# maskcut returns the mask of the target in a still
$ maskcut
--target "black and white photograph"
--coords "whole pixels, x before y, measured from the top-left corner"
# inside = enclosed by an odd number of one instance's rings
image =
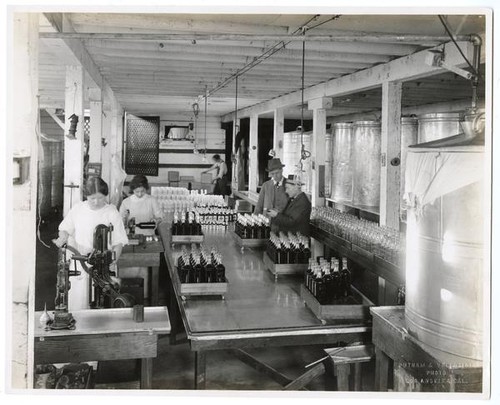
[[[105,401],[190,400],[310,401],[315,400],[496,400],[493,366],[495,278],[494,210],[493,7],[465,4],[366,6],[305,3],[180,4],[88,3],[13,3],[5,5],[4,116],[4,239],[4,397],[13,402],[26,395],[30,401]]]

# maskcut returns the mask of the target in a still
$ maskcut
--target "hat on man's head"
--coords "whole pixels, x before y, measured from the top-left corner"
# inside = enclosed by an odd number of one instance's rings
[[[302,180],[300,176],[296,174],[290,174],[286,179],[286,183],[289,184],[297,185],[301,186],[305,184]]]
[[[268,172],[283,168],[285,165],[282,164],[280,159],[278,158],[273,158],[268,161],[268,164],[266,170]]]

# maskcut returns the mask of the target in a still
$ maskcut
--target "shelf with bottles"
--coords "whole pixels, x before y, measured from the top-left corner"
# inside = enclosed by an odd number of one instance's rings
[[[355,204],[351,201],[343,200],[337,200],[330,198],[325,198],[326,201],[332,205],[333,205],[333,208],[341,208],[345,207],[350,208],[357,210],[362,211],[378,216],[380,215],[380,207],[378,206],[371,206],[365,205]]]
[[[370,319],[369,308],[373,303],[361,294],[356,288],[351,285],[351,273],[348,266],[346,257],[342,257],[341,262],[338,258],[333,257],[329,260],[319,256],[317,260],[309,259],[308,267],[304,274],[304,282],[301,286],[301,297],[317,318],[321,320],[324,325],[328,321],[361,321],[366,322]]]
[[[215,248],[207,249],[202,245],[198,246],[193,243],[190,250],[183,246],[181,255],[177,258],[176,267],[173,276],[173,282],[177,284],[182,299],[184,300],[189,296],[221,296],[223,299],[228,290],[228,282],[222,256]]]
[[[167,217],[176,211],[185,210],[183,211],[192,210],[196,207],[205,208],[209,207],[220,208],[228,207],[222,195],[213,195],[207,194],[207,190],[189,190],[185,188],[175,187],[151,187],[151,195],[156,198],[159,206],[166,217]]]
[[[235,222],[234,231],[230,230],[231,235],[239,246],[243,248],[248,247],[254,248],[261,247],[265,247],[271,232],[270,223],[270,219],[261,214],[242,214],[238,213]]]
[[[309,238],[299,233],[288,232],[286,235],[283,231],[278,234],[271,232],[270,237],[266,244],[266,251],[263,256],[263,260],[265,267],[277,278],[281,274],[302,274],[307,268],[308,261],[311,255]]]
[[[397,285],[404,284],[405,280],[404,265],[404,235],[391,228],[380,226],[376,223],[358,218],[330,207],[314,208],[311,217],[311,236],[321,242],[365,268],[375,273],[381,277]]]

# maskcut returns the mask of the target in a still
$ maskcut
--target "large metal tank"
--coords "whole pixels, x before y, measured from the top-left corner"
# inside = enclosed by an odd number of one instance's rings
[[[63,183],[64,179],[63,177],[64,155],[63,156],[64,151],[63,147],[64,143],[62,142],[52,143],[52,168],[51,191],[51,207],[63,207]]]
[[[39,180],[38,187],[38,196],[39,214],[42,218],[47,216],[51,210],[51,193],[52,171],[52,143],[46,142],[42,142],[42,151],[38,166],[39,175],[38,176]]]
[[[404,207],[404,203],[403,199],[404,191],[405,179],[406,165],[408,146],[418,143],[418,120],[413,117],[401,117],[401,160],[400,169],[401,167],[400,176],[400,195],[401,207]]]
[[[432,113],[420,115],[418,118],[418,143],[423,143],[445,138],[456,135],[462,132],[459,122],[462,114],[453,112],[454,113]]]
[[[352,146],[353,150],[352,154],[354,163],[353,168],[353,203],[356,205],[369,206],[379,206],[380,196],[380,177],[381,169],[380,164],[381,142],[381,126],[379,121],[357,121],[353,123],[353,139]]]
[[[331,133],[327,133],[325,139],[326,144],[325,145],[325,169],[324,190],[324,194],[327,198],[331,197],[332,193],[332,182],[333,160],[333,136]]]
[[[333,154],[332,187],[332,196],[335,201],[342,202],[352,202],[353,184],[353,172],[352,149],[352,134],[353,128],[352,123],[335,123],[333,126]]]
[[[422,205],[408,210],[408,218],[406,238],[406,294],[405,313],[408,331],[420,341],[439,350],[472,359],[482,360],[483,290],[483,237],[485,229],[483,206],[483,152],[479,147],[467,147],[455,152],[447,152],[442,149],[409,153],[409,163],[416,153],[434,153],[432,162],[425,167],[426,173],[431,172],[430,180],[421,185],[420,189],[427,190],[433,187],[437,198]],[[455,159],[454,165],[445,170],[439,163],[438,159]],[[474,163],[477,174],[471,178],[470,162]],[[442,179],[436,181],[437,172],[442,173]],[[457,178],[450,181],[455,173]],[[423,177],[421,172],[415,176]],[[460,180],[469,177],[468,181]],[[461,165],[467,169],[460,169]]]
[[[311,132],[304,133],[302,138],[300,132],[290,132],[284,133],[283,140],[283,158],[282,162],[285,166],[283,169],[283,173],[285,177],[292,174],[298,173],[301,156],[302,140],[306,150],[312,153],[311,146]],[[312,179],[311,157],[302,162],[302,178],[305,183],[302,190],[307,193],[311,193]]]

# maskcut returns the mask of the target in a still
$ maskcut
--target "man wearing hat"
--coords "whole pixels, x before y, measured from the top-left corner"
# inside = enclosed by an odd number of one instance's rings
[[[288,203],[282,212],[278,212],[274,210],[267,211],[267,215],[272,218],[271,223],[271,229],[276,232],[299,232],[304,235],[309,236],[309,224],[311,212],[311,204],[307,196],[303,193],[301,188],[303,184],[299,176],[293,175],[289,175],[285,184],[286,192],[289,197]]]
[[[274,158],[269,160],[266,170],[270,174],[271,179],[263,183],[257,204],[254,211],[255,214],[265,214],[267,210],[273,209],[280,213],[284,209],[288,202],[288,197],[285,191],[285,179],[283,176],[283,167],[284,167],[279,158]]]

